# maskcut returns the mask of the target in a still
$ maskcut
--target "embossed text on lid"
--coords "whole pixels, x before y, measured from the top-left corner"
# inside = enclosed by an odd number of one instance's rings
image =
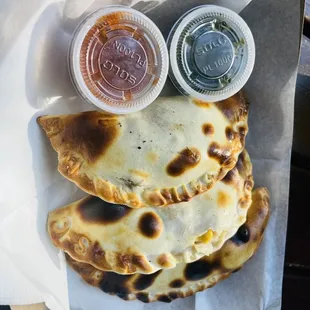
[[[108,40],[102,47],[99,59],[100,64],[99,69],[102,76],[107,83],[112,87],[119,90],[126,91],[130,90],[138,86],[146,75],[148,66],[147,55],[145,50],[141,43],[132,37],[124,36],[115,36]],[[152,71],[150,75],[155,75]]]
[[[194,63],[199,73],[208,78],[218,78],[222,76],[227,73],[233,64],[234,54],[234,48],[232,43],[226,35],[220,32],[216,31],[212,31],[201,34],[197,39],[193,47]]]
[[[119,114],[134,112],[144,108],[156,99],[164,85],[168,72],[168,54],[164,39],[155,24],[143,14],[133,9],[121,6],[108,6],[93,13],[86,18],[77,29],[70,48],[69,59],[69,70],[74,85],[81,96],[89,103],[109,112]]]

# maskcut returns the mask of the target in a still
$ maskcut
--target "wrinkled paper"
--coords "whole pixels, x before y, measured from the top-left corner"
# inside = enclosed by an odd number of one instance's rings
[[[23,0],[1,0],[0,5],[0,95],[1,102],[0,125],[1,156],[0,165],[1,177],[0,200],[0,304],[23,304],[45,302],[50,309],[124,309],[128,310],[153,309],[239,310],[280,309],[287,216],[290,156],[292,139],[294,91],[298,59],[300,7],[292,0],[254,0],[243,10],[249,0],[231,1],[166,0],[158,1],[121,0],[117,1],[101,0],[69,0],[65,1]],[[271,216],[264,240],[257,254],[242,270],[213,288],[182,300],[176,300],[170,304],[156,303],[145,305],[139,301],[126,302],[85,284],[76,273],[66,267],[63,254],[51,244],[46,229],[47,215],[49,211],[85,196],[75,185],[62,177],[57,170],[57,157],[36,121],[36,116],[44,114],[72,113],[90,109],[77,96],[69,79],[66,61],[67,50],[74,28],[86,14],[103,5],[115,3],[131,5],[144,12],[156,22],[166,38],[175,21],[187,10],[197,5],[213,3],[228,7],[240,13],[252,30],[256,44],[256,64],[252,75],[245,88],[251,105],[249,123],[250,129],[246,144],[254,165],[254,175],[256,186],[267,186],[271,193]],[[163,94],[172,96],[178,94],[168,79]]]

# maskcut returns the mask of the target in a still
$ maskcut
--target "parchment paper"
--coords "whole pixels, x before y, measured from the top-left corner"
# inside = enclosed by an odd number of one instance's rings
[[[300,7],[294,0],[253,0],[241,14],[252,30],[256,44],[257,57],[255,67],[246,89],[251,104],[249,125],[250,129],[246,144],[253,161],[256,186],[266,185],[271,191],[271,216],[264,241],[256,256],[238,273],[211,289],[184,300],[178,300],[169,304],[157,303],[146,305],[139,302],[125,302],[86,285],[70,268],[67,273],[62,254],[53,247],[46,233],[46,220],[48,211],[75,200],[85,195],[57,172],[57,156],[35,121],[38,115],[57,113],[72,113],[90,109],[76,95],[68,76],[66,64],[67,49],[74,27],[86,13],[105,3],[118,1],[68,0],[64,2],[37,0],[1,0],[0,5],[0,140],[1,144],[0,167],[1,176],[0,185],[0,304],[24,304],[45,301],[51,309],[68,309],[70,304],[70,309],[162,309],[235,310],[280,309],[283,264],[286,232],[290,153],[292,136],[294,91],[298,59]],[[160,7],[156,1],[145,3],[124,0],[118,2],[126,5],[135,4],[137,8],[147,13],[158,25],[166,36],[172,24],[188,9],[203,3],[217,3],[239,11],[250,1],[217,1],[165,0]],[[163,93],[173,95],[177,93],[168,80]]]

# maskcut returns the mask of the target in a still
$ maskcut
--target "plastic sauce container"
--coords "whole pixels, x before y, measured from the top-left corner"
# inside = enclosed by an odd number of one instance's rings
[[[254,66],[255,56],[255,46],[253,37],[249,28],[245,22],[239,15],[232,11],[222,7],[211,5],[205,5],[193,9],[182,16],[176,23],[170,33],[168,40],[168,46],[170,57],[170,70],[169,75],[172,81],[180,92],[190,97],[211,102],[224,100],[238,92],[245,84],[250,76]]]
[[[169,62],[168,53],[165,41],[157,26],[145,15],[133,9],[121,6],[108,6],[93,13],[84,19],[76,30],[70,47],[68,60],[71,79],[77,91],[85,101],[105,111],[116,114],[124,114],[141,110],[153,102],[162,90],[168,74]]]

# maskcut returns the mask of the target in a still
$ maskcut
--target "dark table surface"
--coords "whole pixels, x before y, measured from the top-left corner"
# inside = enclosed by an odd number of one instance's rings
[[[310,196],[310,101],[310,76],[299,75],[297,79],[297,84],[295,102],[295,121],[293,147],[291,162],[291,174],[290,187],[289,210],[285,264],[283,287],[283,310],[300,309],[310,309],[310,252],[308,248],[310,244],[310,229],[308,230],[310,215],[310,211],[308,199],[308,195]]]
[[[310,91],[310,40],[304,35],[302,39],[299,72],[297,79],[295,102],[294,133],[291,164],[291,171],[289,207],[287,238],[284,275],[283,281],[282,310],[289,310],[310,309],[310,252],[307,247],[310,243],[310,230],[307,229],[309,224],[310,214],[310,210],[308,206],[308,195],[310,195]],[[305,20],[304,32],[310,39],[310,18]],[[306,0],[306,15],[310,15],[310,0]]]

